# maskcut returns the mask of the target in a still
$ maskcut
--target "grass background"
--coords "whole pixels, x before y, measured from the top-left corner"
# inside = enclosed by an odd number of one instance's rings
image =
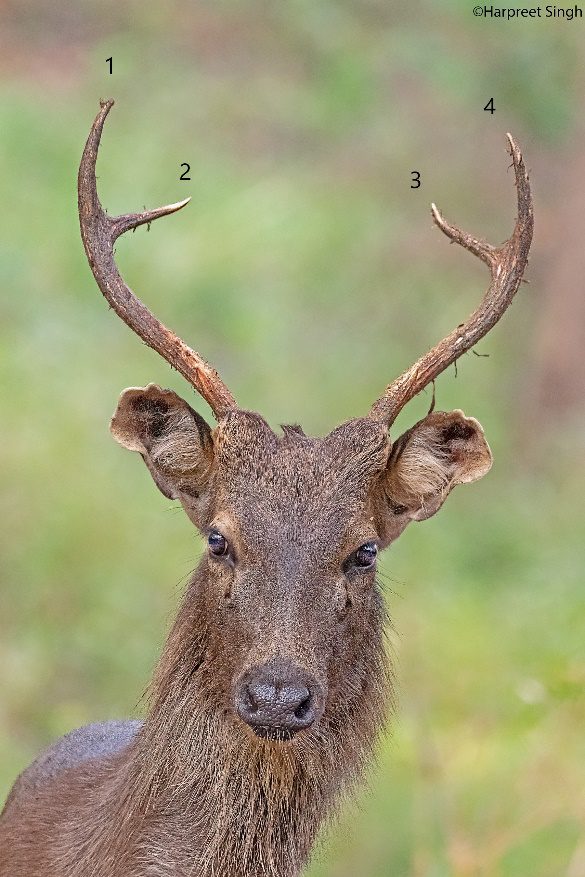
[[[154,381],[190,396],[183,382],[111,314],[94,285],[79,240],[75,191],[77,162],[100,96],[117,98],[104,135],[99,168],[101,199],[112,214],[193,196],[188,209],[120,241],[116,252],[125,277],[159,316],[216,365],[242,405],[260,410],[272,424],[300,421],[308,433],[323,434],[343,419],[364,413],[385,384],[468,313],[488,280],[482,266],[447,243],[431,226],[428,205],[434,199],[452,220],[496,242],[510,234],[516,210],[503,133],[511,129],[524,146],[535,184],[536,233],[529,280],[505,320],[479,347],[489,358],[466,357],[436,383],[438,408],[460,407],[483,422],[496,465],[486,480],[455,492],[437,518],[408,530],[382,561],[393,624],[401,707],[365,790],[343,813],[314,856],[310,877],[583,877],[585,870],[585,593],[583,577],[583,422],[583,408],[552,414],[534,388],[538,330],[547,275],[547,236],[554,234],[562,189],[584,183],[568,177],[564,157],[583,147],[580,117],[583,23],[539,20],[505,23],[472,17],[470,4],[326,0],[145,4],[45,2],[3,5],[0,39],[0,175],[3,193],[0,220],[0,387],[3,421],[0,550],[0,800],[18,773],[43,746],[75,725],[134,713],[187,578],[203,547],[183,515],[157,493],[138,459],[114,445],[106,426],[121,388]],[[402,413],[396,435],[422,415],[430,402],[424,394]],[[191,182],[179,182],[182,161],[191,165]],[[421,172],[422,187],[410,189],[413,168]],[[482,111],[491,96],[497,112]]]

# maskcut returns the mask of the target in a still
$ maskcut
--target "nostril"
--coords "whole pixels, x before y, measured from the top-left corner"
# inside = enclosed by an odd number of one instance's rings
[[[247,709],[250,714],[257,712],[258,708],[258,703],[250,687],[245,685],[244,697],[245,705]]]
[[[294,710],[294,715],[296,719],[302,720],[306,718],[312,708],[312,704],[313,698],[311,693],[306,688],[306,695],[302,701],[298,705]]]

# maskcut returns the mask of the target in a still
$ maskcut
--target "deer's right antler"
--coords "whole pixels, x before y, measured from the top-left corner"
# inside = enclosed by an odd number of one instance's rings
[[[236,406],[234,398],[215,370],[196,352],[186,345],[180,338],[161,323],[134,294],[121,277],[114,260],[113,245],[117,238],[127,231],[179,210],[187,204],[190,199],[149,211],[112,217],[107,215],[98,199],[96,179],[96,163],[104,122],[115,101],[100,101],[101,108],[91,128],[81,160],[78,177],[78,198],[81,233],[88,261],[99,288],[113,309],[145,343],[156,351],[174,368],[184,376],[208,403],[218,420]]]
[[[433,203],[432,208],[433,220],[445,235],[471,252],[487,264],[491,273],[491,281],[478,308],[461,324],[388,386],[384,394],[371,408],[369,416],[391,426],[406,403],[433,381],[444,370],[478,342],[499,320],[511,302],[519,287],[526,266],[533,233],[533,216],[531,190],[520,147],[508,133],[509,148],[514,168],[517,192],[518,216],[511,238],[499,247],[492,246],[447,223]]]

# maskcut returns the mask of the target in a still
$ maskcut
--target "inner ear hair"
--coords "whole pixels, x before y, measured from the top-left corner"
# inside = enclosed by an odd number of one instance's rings
[[[427,495],[436,493],[444,489],[449,481],[449,454],[438,436],[431,432],[414,429],[406,441],[401,441],[395,457],[393,450],[390,456],[388,470],[388,485],[392,496],[397,498],[400,504],[415,502]]]

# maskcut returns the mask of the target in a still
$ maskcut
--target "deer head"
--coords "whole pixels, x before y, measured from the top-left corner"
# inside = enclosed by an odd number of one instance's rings
[[[83,244],[97,284],[113,309],[145,343],[162,355],[210,405],[218,424],[213,428],[179,395],[154,385],[124,390],[110,425],[119,444],[141,455],[162,494],[178,501],[209,544],[189,594],[198,635],[205,636],[206,696],[213,709],[222,711],[242,739],[267,738],[283,741],[302,733],[334,733],[372,717],[373,694],[384,676],[382,638],[384,611],[376,580],[376,555],[398,537],[409,523],[434,516],[454,486],[479,479],[491,468],[492,458],[480,424],[460,411],[430,413],[393,442],[388,433],[402,407],[480,339],[497,323],[517,291],[526,265],[533,229],[532,206],[528,179],[518,144],[508,135],[518,194],[518,218],[511,238],[499,248],[482,242],[446,222],[433,204],[433,220],[448,237],[483,260],[492,273],[489,287],[475,312],[392,383],[364,417],[344,423],[322,439],[308,438],[299,427],[286,427],[277,435],[260,415],[240,409],[215,370],[154,317],[123,281],[114,263],[113,244],[122,233],[182,208],[190,199],[155,210],[109,218],[97,196],[95,166],[104,122],[113,103],[103,102],[85,147],[79,173],[79,209]]]

